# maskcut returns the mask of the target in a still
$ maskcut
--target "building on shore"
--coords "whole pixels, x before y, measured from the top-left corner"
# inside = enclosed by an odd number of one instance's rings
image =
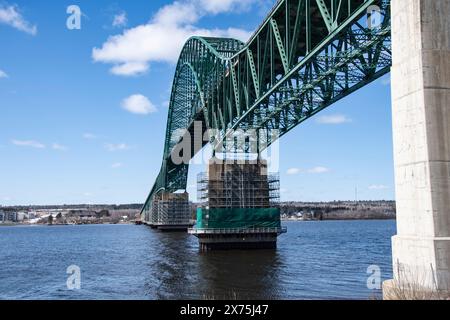
[[[4,210],[0,210],[0,223],[4,223],[17,222],[19,221],[19,214],[15,211]]]

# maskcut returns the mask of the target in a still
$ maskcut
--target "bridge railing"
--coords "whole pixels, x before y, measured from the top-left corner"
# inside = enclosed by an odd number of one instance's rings
[[[272,233],[281,234],[287,232],[287,227],[261,227],[257,228],[202,228],[196,229],[198,228],[192,228],[188,229],[188,233],[194,235],[205,234],[263,234]]]

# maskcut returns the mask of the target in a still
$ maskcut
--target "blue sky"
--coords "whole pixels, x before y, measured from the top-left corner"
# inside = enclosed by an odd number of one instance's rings
[[[0,112],[1,116],[0,141],[0,205],[102,203],[138,203],[144,201],[160,168],[167,115],[167,104],[178,54],[186,37],[196,34],[239,37],[244,40],[262,21],[274,1],[236,0],[188,0],[175,3],[171,1],[63,1],[39,1],[0,0]],[[293,130],[280,140],[280,168],[282,200],[315,201],[354,200],[356,187],[359,199],[394,199],[389,75],[341,101]],[[66,25],[68,5],[77,4],[83,12],[80,30],[69,30]],[[191,166],[188,189],[194,201],[196,173],[205,170],[203,165]]]

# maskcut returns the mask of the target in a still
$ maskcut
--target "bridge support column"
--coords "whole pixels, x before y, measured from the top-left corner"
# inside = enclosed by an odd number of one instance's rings
[[[394,280],[386,281],[383,286],[385,299],[409,299],[434,298],[448,295],[450,288],[450,0],[431,1],[427,0],[392,0],[392,41],[393,47],[392,98],[395,170],[397,211],[397,234],[392,240],[393,254]]]

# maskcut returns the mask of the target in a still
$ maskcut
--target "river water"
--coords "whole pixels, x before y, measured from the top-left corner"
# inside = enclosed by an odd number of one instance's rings
[[[212,299],[368,299],[380,297],[380,290],[367,288],[368,266],[378,265],[382,280],[392,277],[390,238],[396,233],[395,221],[323,221],[319,222],[285,222],[289,232],[279,237],[278,250],[249,251],[199,252],[197,239],[184,233],[159,233],[145,226],[121,225],[0,227],[0,299]],[[67,269],[71,265],[79,266],[81,273],[80,290],[69,290],[66,283],[68,278]]]

